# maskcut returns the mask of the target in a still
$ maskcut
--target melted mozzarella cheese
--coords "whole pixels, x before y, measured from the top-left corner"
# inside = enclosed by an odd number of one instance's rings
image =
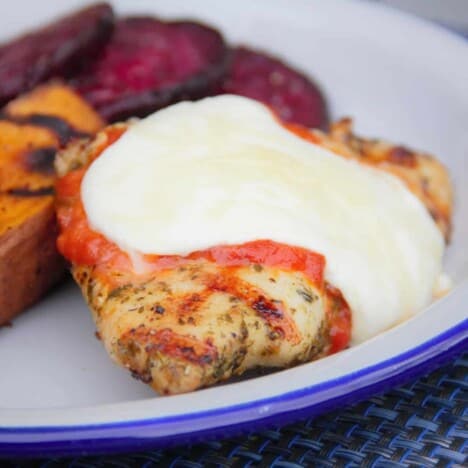
[[[135,124],[90,166],[82,185],[83,204],[91,226],[130,253],[183,254],[221,244],[235,244],[258,239],[266,239],[303,247],[323,254],[326,258],[326,279],[343,292],[353,312],[352,341],[360,342],[415,314],[431,301],[433,289],[440,271],[444,244],[442,236],[424,206],[396,177],[339,156],[292,134],[281,126],[266,107],[249,99],[227,95],[194,102],[183,102],[156,113]]]

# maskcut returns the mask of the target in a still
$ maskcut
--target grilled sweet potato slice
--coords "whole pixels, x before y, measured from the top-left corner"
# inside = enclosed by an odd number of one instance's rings
[[[53,164],[56,150],[73,138],[94,134],[104,123],[93,109],[70,88],[58,82],[42,86],[10,103],[0,114],[0,325],[4,324],[25,308],[31,305],[63,276],[64,264],[55,247],[57,229],[55,219],[53,189],[55,179]]]
[[[98,49],[110,36],[113,26],[113,15],[112,8],[106,3],[91,6],[60,19],[42,28],[17,38],[7,43],[0,45],[0,105],[4,104],[9,100],[53,76],[67,74],[72,70],[83,60],[95,54]]]

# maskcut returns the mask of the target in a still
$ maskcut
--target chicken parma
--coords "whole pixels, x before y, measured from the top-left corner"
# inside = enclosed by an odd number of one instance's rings
[[[59,229],[58,248],[71,263],[73,276],[79,285],[92,312],[99,336],[112,359],[161,394],[182,393],[215,384],[255,368],[283,368],[310,361],[347,348],[353,336],[353,327],[363,327],[353,313],[360,308],[360,296],[340,285],[345,284],[334,264],[330,243],[307,248],[273,232],[271,237],[260,236],[239,242],[228,241],[179,252],[164,247],[163,253],[142,248],[130,248],[122,235],[113,237],[100,228],[90,216],[91,208],[85,196],[87,182],[97,189],[106,190],[105,180],[100,188],[88,176],[98,161],[110,158],[109,150],[125,139],[140,122],[111,125],[92,138],[73,142],[55,160],[59,177],[56,186]],[[390,183],[397,178],[406,185],[398,188],[409,192],[411,203],[419,204],[435,218],[436,223],[425,213],[418,213],[424,220],[437,226],[433,234],[436,243],[450,232],[451,198],[450,182],[443,166],[431,158],[380,142],[364,140],[352,135],[348,122],[339,122],[329,134],[275,121],[289,137],[300,145],[311,145],[331,150],[339,161],[350,159],[392,174]],[[119,183],[125,191],[125,174],[118,172]],[[143,164],[136,154],[130,154],[134,165]],[[117,221],[126,220],[127,211],[120,211]],[[233,145],[230,135],[226,134],[225,145]],[[222,219],[228,209],[225,205],[218,215]],[[184,233],[187,238],[198,235],[195,231]],[[231,225],[233,229],[243,230],[243,224]],[[275,202],[281,211],[281,198]],[[152,229],[143,224],[140,229]],[[161,218],[161,231],[165,221]]]

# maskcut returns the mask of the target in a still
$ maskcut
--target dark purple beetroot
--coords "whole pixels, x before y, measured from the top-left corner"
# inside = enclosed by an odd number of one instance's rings
[[[221,85],[220,92],[240,95],[258,100],[266,104],[276,111],[281,119],[285,121],[300,124],[307,127],[324,128],[328,122],[327,110],[324,97],[316,85],[304,75],[273,57],[260,52],[242,47],[232,50],[232,62],[227,76]]]
[[[79,62],[96,54],[96,52],[110,36],[113,26],[113,9],[107,4],[103,3],[91,6],[60,19],[42,28],[17,38],[7,43],[0,45],[0,105],[35,86],[39,83],[55,75],[65,75],[72,71]]]
[[[197,99],[209,94],[215,85],[219,84],[226,71],[228,54],[223,38],[218,32],[204,25],[191,22],[164,22],[150,17],[129,17],[117,22],[113,36],[96,59],[72,82],[80,93],[109,121],[121,120],[131,116],[142,117],[160,108],[184,99]]]

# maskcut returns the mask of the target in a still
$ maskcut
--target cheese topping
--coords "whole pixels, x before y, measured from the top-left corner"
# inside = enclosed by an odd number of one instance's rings
[[[433,289],[440,272],[444,243],[442,236],[423,204],[394,176],[344,158],[296,136],[284,128],[265,106],[243,97],[225,95],[194,102],[184,102],[159,111],[135,124],[116,142],[107,148],[88,170],[82,184],[82,198],[90,226],[131,254],[184,254],[222,244],[237,244],[258,239],[267,239],[309,249],[326,256],[326,279],[341,290],[353,313],[352,342],[358,343],[417,313],[431,301]]]

